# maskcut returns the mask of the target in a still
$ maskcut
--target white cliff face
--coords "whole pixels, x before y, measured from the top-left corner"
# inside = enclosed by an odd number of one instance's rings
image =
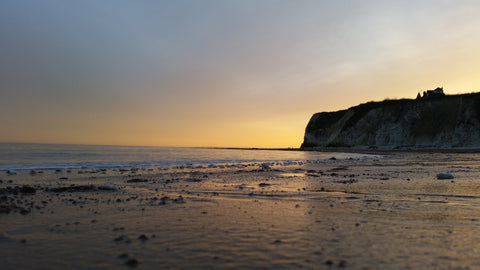
[[[423,100],[390,100],[382,102],[372,102],[353,107],[347,110],[331,113],[318,113],[313,116],[306,129],[303,147],[376,147],[381,148],[416,147],[442,148],[463,147],[480,147],[480,93],[476,94],[459,95]]]

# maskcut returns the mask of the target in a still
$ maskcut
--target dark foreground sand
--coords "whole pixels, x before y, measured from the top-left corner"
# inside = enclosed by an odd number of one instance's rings
[[[332,269],[480,269],[480,154],[397,153],[378,158],[355,160],[329,160],[301,165],[263,166],[256,164],[247,167],[196,169],[117,171],[106,170],[60,171],[0,173],[0,269],[217,269],[277,269],[281,268]],[[453,180],[437,180],[436,175],[443,172],[454,174]]]

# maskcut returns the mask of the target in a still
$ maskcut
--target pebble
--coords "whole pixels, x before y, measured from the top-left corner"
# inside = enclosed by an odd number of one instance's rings
[[[147,179],[143,179],[135,178],[133,179],[125,181],[128,183],[141,183],[148,182],[148,181]]]
[[[116,186],[112,184],[105,184],[101,186],[98,188],[101,190],[116,190],[120,189]]]
[[[144,241],[148,240],[149,238],[145,235],[143,234],[139,236],[138,239]]]
[[[259,166],[264,170],[269,170],[272,168],[268,165],[270,164],[264,163],[263,163]]]
[[[128,238],[124,235],[122,235],[117,237],[113,240],[116,242],[120,242],[125,240]]]
[[[127,265],[132,267],[136,267],[138,265],[139,261],[133,258],[128,260],[124,263]]]
[[[4,232],[0,232],[0,241],[5,240],[11,239],[11,238],[8,234]]]
[[[79,192],[92,191],[96,190],[96,187],[93,185],[82,185],[74,186],[76,185],[72,185],[67,187],[63,187],[53,188],[49,189],[49,191],[57,193],[68,192]]]
[[[455,177],[452,174],[448,173],[440,173],[438,174],[437,175],[437,179],[439,180],[452,179]]]

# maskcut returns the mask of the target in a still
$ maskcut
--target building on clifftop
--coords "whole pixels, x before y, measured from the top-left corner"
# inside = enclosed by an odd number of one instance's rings
[[[423,99],[430,98],[441,97],[445,96],[445,94],[443,90],[443,87],[437,87],[436,89],[432,90],[423,91],[423,95],[421,97],[420,92],[419,92],[417,96],[417,99]]]

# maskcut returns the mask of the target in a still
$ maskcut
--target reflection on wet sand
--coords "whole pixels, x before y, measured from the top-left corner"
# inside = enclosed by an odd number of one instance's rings
[[[124,174],[112,172],[99,176],[76,174],[60,181],[55,171],[33,176],[26,172],[8,176],[0,184],[1,200],[0,251],[5,269],[36,268],[40,265],[50,268],[84,268],[99,269],[123,267],[158,268],[255,268],[282,268],[419,269],[459,269],[476,268],[479,264],[480,195],[478,154],[432,154],[404,153],[371,159],[321,160],[300,165],[269,166],[222,168],[178,169],[159,173],[146,171]],[[456,177],[451,180],[437,180],[435,175],[441,172],[451,173]]]

